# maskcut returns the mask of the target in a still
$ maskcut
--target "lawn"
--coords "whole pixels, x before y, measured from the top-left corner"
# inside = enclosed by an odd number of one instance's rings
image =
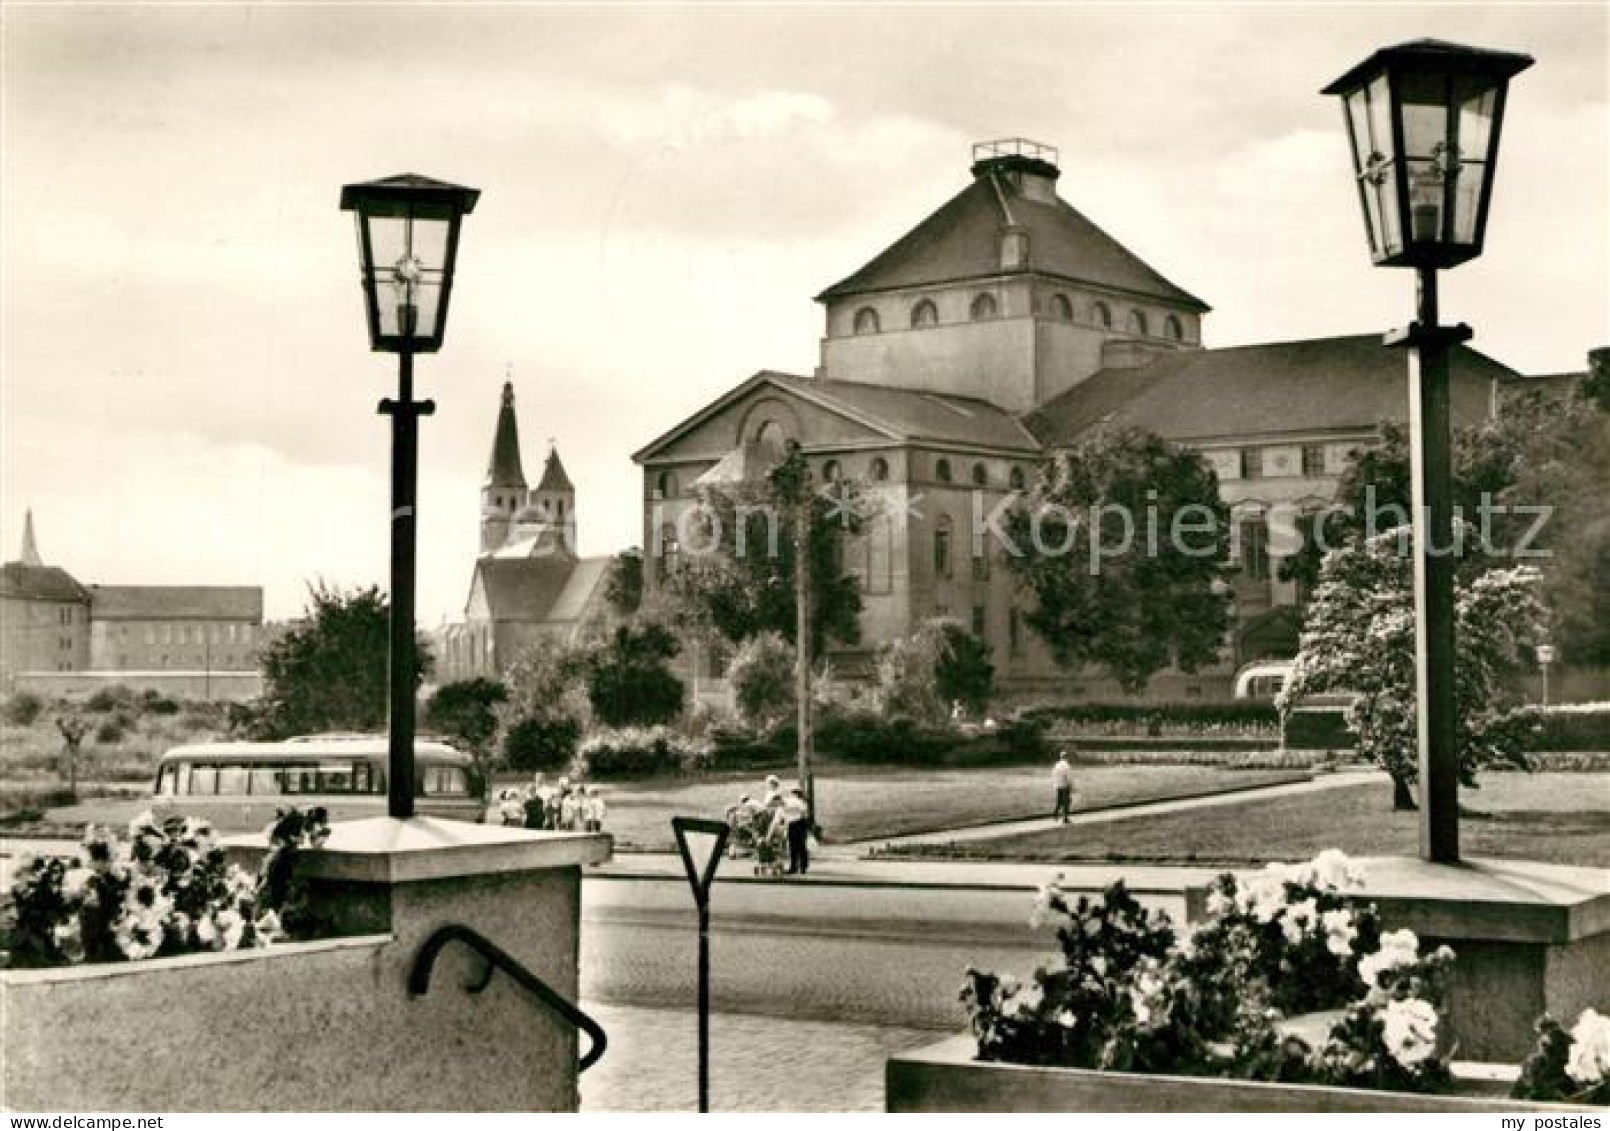
[[[1038,765],[973,769],[925,769],[905,767],[828,765],[817,772],[818,818],[829,842],[846,842],[1048,815],[1053,801],[1049,769]],[[677,814],[720,818],[745,792],[758,797],[764,790],[764,774],[755,773],[689,781],[674,779],[604,784],[600,786],[609,808],[606,828],[622,847],[667,850],[673,848],[669,819]],[[1076,809],[1086,809],[1305,779],[1305,772],[1225,769],[1205,766],[1147,765],[1088,765],[1075,767]]]
[[[955,846],[951,855],[1000,859],[1057,860],[1144,860],[1233,864],[1309,858],[1324,848],[1337,847],[1352,855],[1417,854],[1417,814],[1391,811],[1389,785],[1382,781],[1303,795],[1246,801],[1173,814],[1057,828]],[[1469,856],[1515,857],[1582,866],[1610,866],[1610,773],[1493,773],[1483,776],[1480,790],[1462,790],[1461,850]]]

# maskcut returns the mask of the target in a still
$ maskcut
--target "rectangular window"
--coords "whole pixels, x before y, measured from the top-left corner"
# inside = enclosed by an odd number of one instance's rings
[[[1021,655],[1021,626],[1020,611],[1015,607],[1009,608],[1008,637],[1009,655],[1016,657]]]
[[[934,532],[933,555],[934,571],[936,576],[940,578],[947,578],[951,576],[951,530],[947,527],[941,527]]]
[[[283,767],[265,766],[253,766],[248,773],[247,790],[252,796],[275,796],[284,792],[283,784],[285,772]]]
[[[973,635],[982,640],[987,636],[987,610],[985,606],[975,604],[971,611],[971,630]]]
[[[990,574],[988,548],[988,542],[986,538],[980,538],[974,548],[974,553],[972,557],[972,578],[976,581],[983,581],[988,580]]]
[[[192,795],[216,795],[217,791],[219,774],[217,766],[198,765],[191,767],[187,792]]]
[[[1248,479],[1262,478],[1263,474],[1263,462],[1261,449],[1249,448],[1242,453],[1242,477]]]
[[[1309,444],[1302,447],[1302,473],[1304,477],[1312,478],[1324,476],[1325,472],[1325,447],[1320,444]]]
[[[1268,532],[1266,522],[1260,518],[1243,522],[1241,528],[1242,560],[1246,576],[1253,581],[1267,581],[1269,577]]]

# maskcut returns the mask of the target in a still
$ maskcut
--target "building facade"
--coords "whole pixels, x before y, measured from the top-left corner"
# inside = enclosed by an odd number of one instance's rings
[[[187,693],[209,697],[216,681],[218,689],[243,687],[250,681],[231,677],[257,676],[259,652],[275,631],[263,624],[263,595],[260,587],[83,585],[62,568],[45,564],[39,556],[31,512],[26,515],[20,558],[0,566],[0,692],[33,686],[52,693],[118,682],[141,688],[183,687]]]
[[[868,672],[874,649],[936,616],[957,619],[990,645],[1001,686],[1008,694],[1119,699],[1118,686],[1097,673],[1060,671],[1024,621],[1013,575],[985,521],[999,502],[1031,483],[1043,460],[1102,427],[1131,423],[1200,452],[1214,468],[1234,520],[1236,624],[1220,665],[1198,674],[1162,672],[1147,689],[1155,699],[1227,697],[1238,666],[1295,650],[1299,592],[1279,578],[1280,556],[1298,547],[1280,536],[1293,517],[1330,502],[1351,451],[1377,441],[1382,422],[1408,418],[1406,359],[1373,334],[1213,349],[1202,346],[1207,304],[1142,261],[1056,194],[1057,154],[1050,147],[1014,140],[975,146],[969,181],[959,193],[857,271],[818,294],[826,326],[814,375],[760,372],[641,448],[646,579],[658,585],[682,552],[701,477],[745,445],[798,441],[817,481],[857,479],[880,500],[877,515],[846,549],[848,567],[862,580],[861,644],[834,657],[839,672]],[[1456,422],[1479,420],[1491,410],[1497,385],[1518,375],[1472,349],[1458,347],[1451,362]]]
[[[499,678],[524,651],[543,642],[574,642],[599,631],[609,617],[604,591],[611,558],[578,555],[576,491],[555,448],[549,450],[536,486],[529,486],[523,471],[513,385],[504,383],[486,476],[481,490],[479,542],[462,621],[441,626],[434,635],[437,654],[436,680],[442,683],[478,677]]]

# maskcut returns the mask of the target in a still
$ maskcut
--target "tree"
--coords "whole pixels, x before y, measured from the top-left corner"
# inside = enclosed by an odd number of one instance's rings
[[[498,726],[495,742],[503,760],[515,770],[544,770],[565,768],[573,757],[591,715],[585,685],[588,656],[581,650],[564,644],[540,644],[526,650],[504,675],[509,697],[495,708]]]
[[[1048,463],[1035,490],[1006,516],[1008,561],[1029,601],[1023,619],[1048,645],[1056,661],[1065,668],[1099,663],[1129,692],[1139,692],[1153,674],[1171,664],[1187,673],[1216,660],[1229,625],[1229,599],[1219,578],[1228,550],[1228,510],[1220,498],[1216,476],[1199,454],[1177,448],[1141,429],[1126,428],[1102,432]]]
[[[624,617],[637,614],[642,604],[644,587],[643,558],[640,550],[634,547],[618,553],[611,561],[605,584],[605,599],[616,613]]]
[[[89,729],[89,722],[76,714],[70,713],[56,716],[55,724],[63,739],[63,769],[69,783],[69,794],[76,799],[77,774],[82,743]]]
[[[617,626],[606,644],[587,661],[587,693],[594,716],[607,726],[654,725],[668,722],[677,717],[684,706],[685,686],[670,670],[669,661],[681,651],[676,638],[663,626],[651,622]]]
[[[1416,692],[1414,670],[1415,612],[1411,555],[1403,551],[1397,530],[1329,553],[1307,611],[1294,668],[1277,702],[1284,717],[1306,696],[1335,692],[1353,697],[1345,717],[1362,753],[1386,770],[1394,782],[1394,808],[1414,808],[1411,786],[1417,776]],[[1502,762],[1526,767],[1519,724],[1501,702],[1501,672],[1538,639],[1546,613],[1539,597],[1539,573],[1530,567],[1492,568],[1456,583],[1456,636],[1455,707],[1461,782],[1473,786],[1478,768]]]
[[[738,712],[745,723],[758,729],[768,730],[786,720],[796,710],[795,667],[795,650],[779,633],[767,631],[751,637],[740,644],[728,670],[728,677]]]
[[[496,707],[508,699],[508,688],[499,681],[479,677],[444,684],[427,701],[424,716],[426,724],[466,748],[475,759],[477,773],[483,783],[488,780],[494,750],[492,742],[497,730]]]
[[[782,463],[764,482],[701,489],[701,524],[690,541],[705,552],[687,554],[666,581],[680,621],[707,625],[734,645],[764,632],[775,632],[792,644],[796,639],[795,542],[792,517],[799,493],[809,489],[790,478],[799,459]],[[854,644],[859,640],[861,603],[859,581],[844,568],[842,542],[859,531],[859,493],[854,484],[836,483],[836,495],[810,494],[808,501],[807,534],[811,659],[820,660],[830,643]]]
[[[1472,526],[1460,549],[1459,574],[1467,580],[1495,565],[1523,559],[1541,567],[1544,596],[1564,659],[1581,664],[1610,664],[1610,622],[1595,612],[1605,583],[1601,563],[1610,553],[1610,461],[1610,414],[1597,410],[1586,395],[1548,396],[1533,392],[1507,397],[1501,412],[1479,424],[1456,430],[1454,438],[1454,487],[1456,514]],[[1411,512],[1408,433],[1403,426],[1383,424],[1380,445],[1354,453],[1343,473],[1331,509],[1298,522],[1302,542],[1298,552],[1282,561],[1281,576],[1311,588],[1318,580],[1324,550],[1354,543],[1406,521]]]
[[[915,632],[884,647],[879,654],[877,670],[880,700],[884,714],[892,718],[907,718],[932,726],[949,720],[953,703],[961,703],[970,713],[982,713],[987,706],[993,690],[994,671],[987,646],[957,621],[937,618],[923,623]]]
[[[309,586],[310,602],[302,622],[268,646],[261,658],[264,686],[257,723],[260,738],[281,738],[296,734],[325,731],[374,731],[384,728],[388,705],[389,602],[376,586],[346,592],[321,583]],[[414,684],[416,689],[434,663],[426,641],[416,635]]]

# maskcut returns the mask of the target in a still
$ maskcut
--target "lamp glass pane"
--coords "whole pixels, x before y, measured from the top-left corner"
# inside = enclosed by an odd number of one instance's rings
[[[438,337],[442,287],[450,221],[403,216],[370,216],[368,222],[373,260],[373,285],[381,336],[391,337],[404,335],[403,310],[411,305],[415,313],[410,338],[423,339]]]
[[[1453,118],[1451,114],[1452,77],[1444,72],[1404,72],[1398,80],[1404,136],[1405,164],[1409,179],[1409,237],[1411,243],[1437,243],[1451,238],[1448,210],[1453,197],[1451,181],[1458,180],[1460,154],[1452,132]]]
[[[1459,108],[1458,119],[1458,142],[1463,159],[1482,162],[1490,161],[1489,147],[1491,143],[1493,117],[1496,105],[1497,88],[1488,81],[1461,77],[1456,87]]]
[[[1391,121],[1391,102],[1387,75],[1383,73],[1369,83],[1366,92],[1370,133],[1374,153],[1380,155],[1379,165],[1370,185],[1375,197],[1375,209],[1381,220],[1380,240],[1384,254],[1397,254],[1403,250],[1403,237],[1398,208],[1397,179],[1401,174],[1401,155],[1396,152]]]
[[[1367,235],[1372,255],[1379,254],[1381,223],[1378,196],[1370,179],[1372,172],[1372,156],[1376,151],[1370,137],[1366,95],[1362,87],[1344,96],[1343,104],[1360,187],[1360,197],[1365,216]]]
[[[1462,167],[1455,184],[1453,240],[1457,243],[1472,244],[1478,242],[1479,234],[1477,230],[1482,192],[1489,168],[1486,164],[1467,162]]]

